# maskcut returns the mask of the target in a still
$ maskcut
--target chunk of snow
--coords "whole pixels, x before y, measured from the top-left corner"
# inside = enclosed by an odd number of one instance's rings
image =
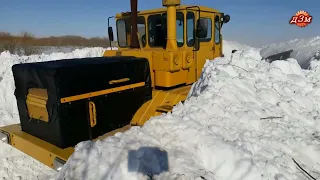
[[[223,40],[223,53],[225,56],[226,57],[231,57],[232,51],[233,50],[243,50],[252,48],[252,47],[242,44],[232,41],[229,41]]]

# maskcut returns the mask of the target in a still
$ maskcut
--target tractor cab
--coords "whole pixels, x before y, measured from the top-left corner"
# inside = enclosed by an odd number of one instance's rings
[[[180,1],[167,1],[163,4],[164,8],[141,11],[137,11],[137,13],[129,12],[120,13],[115,16],[116,23],[116,34],[118,49],[104,52],[104,56],[133,56],[147,58],[150,63],[150,67],[152,75],[152,86],[155,88],[169,88],[181,85],[188,85],[193,83],[200,77],[203,66],[207,60],[211,60],[222,55],[222,42],[221,27],[230,20],[230,16],[220,12],[215,9],[202,6],[192,6],[180,5]],[[110,41],[115,41],[113,27],[109,26],[108,31]],[[111,16],[108,21],[112,18]]]
[[[166,49],[168,37],[168,32],[175,35],[175,39],[177,48],[182,48],[193,47],[196,52],[200,49],[199,42],[210,42],[214,36],[214,43],[219,45],[221,37],[220,30],[222,28],[223,24],[229,22],[230,16],[220,12],[214,9],[203,6],[180,6],[176,8],[175,17],[167,17],[167,8],[162,8],[145,11],[137,11],[137,20],[135,24],[137,25],[137,33],[139,46],[138,49],[150,49],[159,48]],[[133,22],[131,12],[124,12],[115,16],[116,22],[116,35],[118,48],[121,50],[130,49],[132,43],[131,39]],[[109,40],[114,41],[114,36],[113,27],[109,26],[108,29]]]

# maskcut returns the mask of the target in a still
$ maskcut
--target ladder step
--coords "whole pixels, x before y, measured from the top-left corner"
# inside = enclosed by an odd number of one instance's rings
[[[161,106],[157,107],[156,111],[159,112],[165,113],[170,112],[173,108],[173,106],[167,105],[163,105],[165,106]]]

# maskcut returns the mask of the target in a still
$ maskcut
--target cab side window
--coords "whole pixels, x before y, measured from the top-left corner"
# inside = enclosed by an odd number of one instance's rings
[[[187,30],[187,43],[188,47],[192,47],[194,44],[194,38],[195,34],[194,36],[195,24],[195,17],[193,12],[188,12],[187,15],[187,22],[186,26]]]
[[[127,38],[126,27],[126,23],[124,19],[119,19],[119,21],[118,19],[116,23],[117,29],[118,43],[119,47],[127,47],[128,43],[127,45]]]
[[[137,26],[139,35],[139,39],[140,39],[144,48],[146,45],[146,26],[145,19],[142,15],[141,17],[138,17],[137,20]]]
[[[148,18],[148,29],[149,35],[148,39],[150,48],[151,47],[161,47],[166,48],[167,30],[167,15],[168,14],[164,13],[162,14],[154,15],[150,15]],[[184,44],[184,14],[181,12],[177,12],[176,17],[176,36],[177,46],[181,48]]]
[[[150,47],[165,47],[166,43],[166,36],[167,38],[166,29],[165,25],[166,27],[164,16],[163,18],[162,14],[159,14],[155,15],[150,15],[148,18],[148,34],[149,32],[148,42]]]
[[[184,14],[181,12],[177,12],[176,15],[176,35],[177,45],[178,47],[182,47],[184,44]]]
[[[207,29],[207,36],[204,38],[199,38],[199,41],[202,42],[210,42],[212,38],[212,22],[211,18],[199,18],[202,19],[207,19],[208,24]]]
[[[220,27],[221,29],[220,22],[220,16],[218,15],[216,15],[215,20],[215,43],[218,44],[220,43]]]
[[[118,43],[119,47],[128,47],[130,44],[131,29],[131,25],[130,18],[126,17],[124,18],[119,19],[116,21],[117,31],[117,35]],[[145,26],[146,28],[145,22],[145,18],[142,16],[138,16],[137,19],[138,32],[140,37],[140,40],[146,34],[145,31]],[[142,40],[143,46],[144,48],[146,44]]]

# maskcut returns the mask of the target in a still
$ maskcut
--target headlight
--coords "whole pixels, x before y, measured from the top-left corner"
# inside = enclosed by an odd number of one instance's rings
[[[55,157],[54,160],[53,164],[53,168],[57,171],[60,171],[65,163],[67,163],[65,161],[57,157]]]
[[[9,138],[9,134],[7,132],[1,131],[0,132],[0,140],[4,142],[5,143],[9,144],[10,142]]]

